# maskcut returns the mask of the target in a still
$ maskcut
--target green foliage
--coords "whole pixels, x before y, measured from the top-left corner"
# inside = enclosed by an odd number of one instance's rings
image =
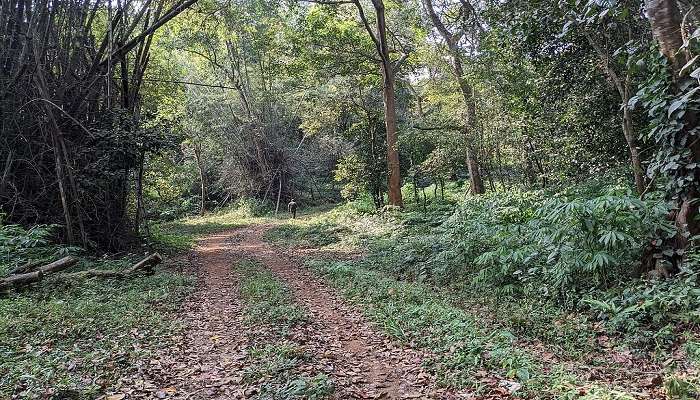
[[[264,239],[272,243],[279,244],[286,246],[308,246],[319,247],[328,246],[339,242],[350,230],[346,227],[341,226],[328,221],[320,221],[315,223],[305,224],[285,224],[274,227],[265,233]]]
[[[314,262],[310,265],[328,279],[332,285],[338,288],[352,301],[363,305],[371,319],[393,337],[403,342],[436,352],[436,359],[429,362],[430,368],[434,370],[443,384],[479,388],[480,384],[475,374],[479,370],[488,370],[525,383],[532,383],[539,373],[540,366],[515,345],[516,337],[507,330],[480,331],[474,316],[467,312],[452,306],[427,286],[400,282],[380,273],[370,271],[350,263],[336,262]]]
[[[665,379],[664,385],[667,393],[670,399],[686,400],[697,399],[700,394],[700,378],[693,376],[679,376],[675,375]]]
[[[669,280],[646,281],[639,278],[638,266],[644,246],[660,231],[675,232],[666,220],[667,205],[653,195],[642,201],[620,189],[585,185],[545,198],[546,194],[534,192],[522,193],[507,192],[467,198],[451,213],[435,205],[426,211],[376,215],[352,229],[350,236],[368,244],[369,256],[361,262],[366,268],[388,272],[399,278],[450,287],[455,293],[462,293],[467,304],[476,302],[503,313],[500,325],[520,334],[546,341],[577,359],[592,349],[593,322],[600,321],[612,332],[618,332],[637,346],[656,345],[667,347],[678,338],[675,326],[697,326],[699,306],[696,253],[690,252],[684,272]],[[382,224],[389,229],[372,232],[374,224]],[[560,327],[556,334],[549,328],[553,325]],[[497,301],[494,295],[505,296]]]
[[[335,173],[335,180],[339,182],[344,182],[343,188],[341,191],[343,198],[350,200],[357,198],[363,191],[367,189],[365,178],[367,175],[365,166],[357,154],[350,154],[342,159],[338,164]]]
[[[528,220],[507,219],[497,226],[492,237],[495,246],[474,260],[477,265],[485,266],[478,279],[483,282],[499,282],[503,284],[523,285],[532,282],[536,284],[543,283],[556,291],[557,295],[570,297],[583,290],[598,287],[606,287],[635,276],[637,272],[634,266],[641,257],[642,247],[652,240],[657,231],[665,231],[672,236],[675,230],[664,218],[667,213],[666,202],[655,200],[642,201],[630,195],[612,193],[587,199],[560,197],[549,200],[538,206]]]
[[[260,217],[265,216],[270,213],[273,209],[273,204],[259,199],[253,198],[241,198],[235,202],[232,208],[236,210],[236,213],[243,217],[251,218],[254,217]]]
[[[596,313],[598,318],[606,322],[609,329],[613,332],[627,332],[633,340],[643,345],[650,342],[659,347],[667,347],[675,341],[675,330],[685,326],[698,326],[700,322],[700,273],[696,264],[691,268],[687,268],[671,279],[661,280],[638,281],[602,292],[596,292],[582,301]]]
[[[104,388],[113,385],[117,378],[132,371],[139,360],[149,359],[150,354],[159,347],[168,345],[170,336],[181,328],[170,315],[176,310],[180,300],[189,292],[193,283],[191,279],[168,272],[161,272],[154,275],[131,280],[115,280],[93,279],[77,282],[55,282],[49,279],[30,291],[0,299],[0,363],[4,372],[0,375],[0,398],[42,398],[51,394],[57,398],[93,399],[102,394]],[[130,261],[114,262],[113,267],[126,267]]]
[[[0,277],[16,267],[29,262],[49,262],[65,255],[79,251],[79,249],[55,244],[55,233],[58,227],[49,225],[36,225],[29,229],[26,229],[18,225],[3,225],[0,218]]]
[[[642,248],[661,229],[672,235],[674,231],[664,218],[667,212],[665,202],[653,199],[642,201],[631,195],[614,191],[607,194],[597,194],[587,198],[564,193],[545,199],[545,194],[533,192],[526,193],[508,192],[467,198],[448,219],[437,207],[432,214],[418,214],[423,220],[415,229],[411,228],[413,213],[403,216],[403,224],[408,230],[387,243],[388,247],[376,246],[378,257],[395,255],[392,260],[381,263],[393,266],[393,271],[415,279],[428,279],[438,283],[471,280],[475,285],[489,291],[495,289],[503,293],[521,293],[535,290],[537,294],[568,301],[580,298],[580,294],[597,287],[607,287],[634,276]]]
[[[150,235],[151,245],[160,251],[169,252],[177,252],[190,249],[194,246],[197,239],[203,235],[220,232],[243,226],[253,220],[253,215],[259,212],[258,201],[239,201],[235,206],[225,208],[201,217],[188,217],[177,220],[155,224],[150,228]]]

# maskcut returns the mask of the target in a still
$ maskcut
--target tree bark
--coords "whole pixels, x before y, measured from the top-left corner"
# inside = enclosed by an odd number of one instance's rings
[[[14,287],[18,287],[30,284],[30,283],[37,282],[44,278],[44,276],[61,271],[73,266],[79,261],[76,257],[68,256],[39,268],[35,271],[20,274],[12,275],[0,280],[0,292],[4,292]]]
[[[485,189],[481,175],[479,165],[475,155],[475,151],[468,145],[467,150],[467,162],[468,170],[470,177],[470,190],[472,194],[481,194],[485,193]]]
[[[206,211],[207,185],[205,172],[203,162],[201,151],[201,143],[195,141],[194,145],[194,149],[195,157],[199,173],[200,181],[200,215],[205,215]]]
[[[400,166],[398,148],[397,121],[395,99],[395,70],[402,60],[394,64],[390,58],[386,24],[385,9],[383,0],[371,0],[376,14],[376,26],[377,34],[375,35],[365,15],[364,10],[359,0],[353,0],[362,21],[376,48],[379,57],[383,81],[383,94],[387,143],[388,199],[389,204],[394,206],[403,207],[401,188]]]
[[[687,55],[679,52],[683,45],[683,39],[681,31],[682,18],[676,0],[646,0],[645,3],[647,14],[651,23],[653,37],[657,40],[660,49],[662,53],[670,62],[670,68],[675,72],[679,71],[682,66],[687,62]]]
[[[282,172],[280,172],[279,175],[279,183],[278,194],[276,203],[275,216],[277,216],[279,210],[281,198],[282,188]]]
[[[623,108],[623,124],[622,122],[623,132],[629,149],[631,166],[635,182],[635,188],[638,194],[643,193],[646,187],[646,180],[639,152],[638,141],[633,129],[629,107],[627,105],[628,97]]]
[[[145,153],[145,149],[142,148],[139,160],[139,166],[137,175],[136,188],[136,199],[137,203],[135,221],[135,232],[137,236],[140,236],[140,227],[145,215],[144,205],[143,198],[143,177],[144,173]]]
[[[394,67],[389,57],[388,41],[386,35],[386,26],[384,5],[382,0],[374,0],[373,2],[377,17],[377,28],[381,51],[383,84],[383,94],[385,113],[385,118],[387,145],[388,183],[388,201],[390,205],[402,207],[403,203],[401,189],[400,164],[398,150],[397,121],[395,99],[395,74]]]
[[[0,293],[5,293],[11,289],[28,285],[42,280],[47,276],[67,269],[77,264],[79,260],[71,255],[54,262],[41,267],[35,271],[23,274],[13,275],[0,280]],[[149,275],[153,274],[153,267],[163,261],[159,253],[153,253],[127,269],[123,270],[109,270],[93,269],[66,274],[59,275],[62,279],[73,280],[93,277],[114,278],[125,278],[138,272],[144,271]]]
[[[669,61],[669,71],[673,78],[674,85],[669,89],[676,93],[680,93],[683,77],[679,76],[680,70],[689,60],[688,54],[683,50],[682,16],[675,0],[645,0],[646,8],[651,24],[653,35],[657,42],[662,53]],[[693,178],[694,185],[682,191],[676,201],[676,208],[670,215],[679,231],[671,245],[677,254],[682,254],[689,244],[688,238],[700,234],[698,190],[697,183],[700,178],[696,168]],[[692,133],[698,128],[698,116],[693,110],[687,110],[683,117],[683,126],[681,134],[687,138],[685,146],[689,153],[689,162],[694,163],[700,163],[700,140]],[[648,260],[643,260],[643,264],[649,265]],[[679,261],[675,259],[671,261],[675,264]]]

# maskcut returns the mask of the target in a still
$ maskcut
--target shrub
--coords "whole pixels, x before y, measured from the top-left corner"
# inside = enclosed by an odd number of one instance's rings
[[[52,225],[37,225],[30,229],[25,229],[18,225],[3,225],[0,219],[0,275],[4,274],[8,271],[18,266],[31,261],[49,261],[79,250],[78,248],[61,246],[51,243],[55,233],[56,226]]]
[[[493,210],[492,215],[501,223],[490,226],[493,231],[484,233],[495,245],[474,259],[474,263],[483,267],[476,281],[483,285],[508,285],[537,287],[546,295],[551,290],[553,294],[569,298],[575,297],[581,292],[600,287],[607,287],[634,276],[639,272],[635,266],[640,258],[643,246],[651,241],[657,232],[675,233],[671,225],[664,220],[668,210],[665,202],[657,200],[642,201],[628,194],[607,194],[588,199],[553,198],[536,207],[531,215],[532,208],[513,210],[506,208]]]

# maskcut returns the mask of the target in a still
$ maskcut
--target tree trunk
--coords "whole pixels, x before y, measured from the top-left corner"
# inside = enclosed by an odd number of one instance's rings
[[[402,207],[403,205],[401,190],[400,165],[398,150],[398,144],[395,99],[395,79],[393,69],[389,61],[382,62],[382,71],[384,83],[383,90],[387,144],[388,184],[388,193],[389,197],[388,201],[390,205]],[[384,27],[378,21],[378,27]],[[381,20],[383,21],[383,14]]]
[[[15,275],[11,275],[3,279],[0,279],[0,292],[7,292],[10,288],[22,286],[41,280],[46,275],[64,270],[74,265],[79,261],[76,257],[68,256],[39,268],[35,271]]]
[[[139,165],[137,176],[136,187],[136,199],[137,203],[135,221],[135,232],[138,238],[140,238],[140,228],[145,214],[144,210],[143,197],[143,180],[145,157],[145,149],[142,149],[140,154]]]
[[[465,77],[458,43],[461,35],[454,34],[450,33],[435,11],[431,0],[424,0],[424,4],[427,12],[433,24],[448,45],[450,55],[452,59],[452,63],[453,71],[458,82],[466,106],[465,125],[464,133],[467,143],[467,165],[470,176],[471,189],[472,194],[484,194],[485,190],[482,179],[478,161],[473,143],[478,126],[476,118],[476,104],[474,96],[474,89]]]
[[[640,158],[637,137],[634,131],[632,120],[631,111],[628,105],[630,97],[631,87],[631,78],[629,69],[626,73],[624,83],[614,68],[610,66],[609,57],[606,51],[598,44],[590,33],[584,32],[585,36],[598,55],[607,74],[612,81],[619,94],[622,105],[622,125],[623,133],[629,149],[631,168],[635,182],[635,188],[638,194],[642,194],[645,190],[646,182],[643,169]],[[632,40],[632,34],[629,32],[630,40]]]
[[[201,143],[196,142],[194,145],[194,151],[198,169],[200,178],[200,196],[201,200],[200,205],[200,215],[204,215],[206,212],[206,204],[207,190],[206,177],[202,158],[201,149]]]
[[[651,24],[653,36],[656,40],[662,53],[670,62],[671,71],[678,72],[687,60],[686,53],[678,53],[683,45],[683,39],[681,31],[682,18],[676,0],[646,0],[645,5]]]
[[[385,15],[385,8],[383,0],[371,0],[376,16],[376,36],[373,31],[365,14],[364,9],[359,0],[352,0],[358,11],[362,22],[375,45],[379,57],[383,81],[383,94],[387,143],[388,190],[389,204],[394,206],[403,207],[401,188],[400,166],[398,150],[396,109],[395,102],[395,70],[402,61],[400,59],[395,65],[390,58]]]
[[[2,176],[0,179],[0,196],[4,195],[6,182],[10,172],[12,166],[13,160],[13,151],[9,149],[8,154],[5,163]]]
[[[501,154],[500,149],[500,145],[497,141],[496,146],[496,155],[497,171],[500,183],[501,183],[503,191],[508,191],[508,189],[503,171],[503,166]]]
[[[680,69],[689,61],[688,54],[682,49],[683,41],[681,25],[682,17],[677,4],[675,0],[646,0],[645,4],[651,24],[653,36],[659,44],[660,50],[669,61],[669,71],[673,78],[674,84],[670,89],[675,94],[680,92],[683,78],[679,76]],[[691,176],[694,184],[683,190],[676,201],[676,209],[669,215],[673,219],[678,230],[677,234],[671,245],[678,255],[673,261],[675,265],[690,242],[687,238],[700,234],[700,221],[698,221],[698,174],[696,169],[695,175]],[[693,132],[698,128],[698,115],[689,108],[683,116],[683,129],[677,134],[685,136],[686,142],[685,146],[690,154],[688,158],[691,163],[700,163],[700,142]],[[643,260],[643,264],[649,265],[648,260]]]
[[[479,164],[477,160],[475,155],[475,151],[469,147],[467,147],[467,162],[468,170],[470,177],[470,190],[472,194],[481,194],[485,193],[485,189],[479,168]]]
[[[638,194],[642,194],[646,187],[646,180],[640,158],[637,138],[633,130],[629,107],[627,105],[627,101],[625,101],[623,108],[623,124],[622,122],[623,131],[630,153],[630,161],[635,183],[635,187]]]
[[[279,183],[278,194],[276,203],[275,216],[277,216],[279,210],[281,198],[282,188],[282,172],[280,172],[279,175]]]

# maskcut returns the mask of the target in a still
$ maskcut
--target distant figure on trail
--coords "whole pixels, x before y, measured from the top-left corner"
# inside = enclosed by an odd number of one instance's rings
[[[294,220],[296,217],[297,208],[297,204],[293,198],[292,198],[288,205],[288,209],[292,216]]]

